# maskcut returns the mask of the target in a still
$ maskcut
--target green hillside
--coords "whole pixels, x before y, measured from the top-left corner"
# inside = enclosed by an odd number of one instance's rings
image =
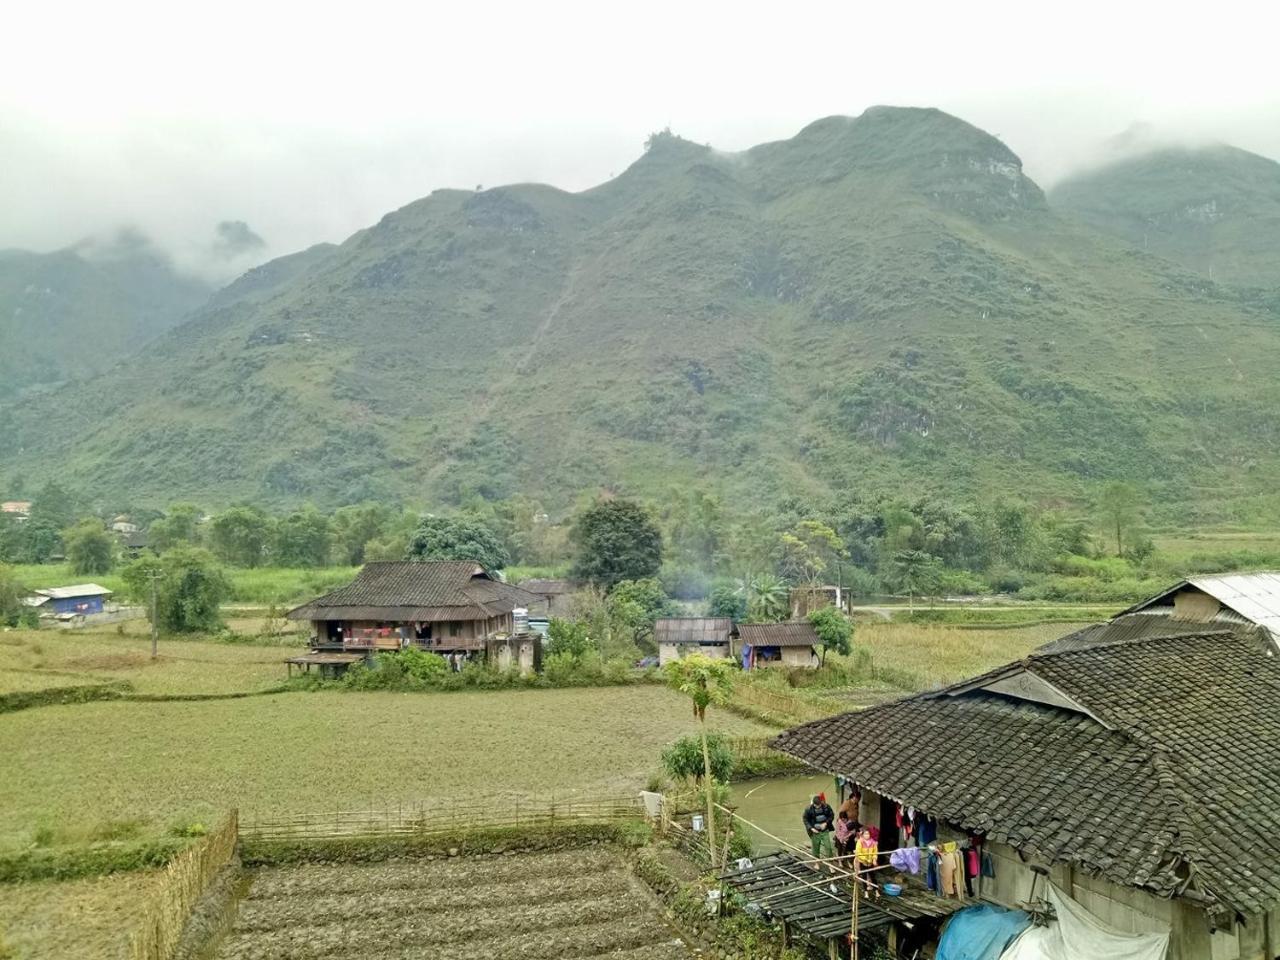
[[[1280,288],[1280,163],[1224,144],[1204,147],[1161,149],[1076,176],[1058,185],[1051,193],[1053,206],[1153,254],[1168,258],[1217,281]]]
[[[160,332],[169,329],[207,298],[212,288],[201,281],[178,273],[169,260],[140,236],[127,232],[108,243],[85,244],[46,254],[15,250],[0,251],[0,395],[12,395],[36,384],[48,384],[101,372]]]
[[[962,121],[934,110],[875,108],[858,117],[819,120],[790,139],[729,156],[665,133],[621,176],[583,194],[521,184],[479,192],[443,190],[387,215],[338,247],[312,252],[304,262],[259,268],[275,279],[245,295],[218,297],[135,362],[17,409],[0,437],[0,461],[31,479],[56,476],[101,498],[162,504],[187,496],[211,504],[239,499],[330,504],[381,496],[433,502],[525,492],[562,507],[580,490],[602,486],[656,496],[686,483],[721,491],[736,508],[798,495],[936,492],[968,497],[999,493],[1070,502],[1117,476],[1140,482],[1192,521],[1252,515],[1277,477],[1278,310],[1056,214],[1006,145]]]

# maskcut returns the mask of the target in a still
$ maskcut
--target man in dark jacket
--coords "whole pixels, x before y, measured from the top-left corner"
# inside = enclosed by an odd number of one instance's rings
[[[813,801],[805,810],[803,816],[804,825],[811,842],[812,853],[815,858],[829,858],[833,856],[832,835],[834,828],[834,812],[827,803],[823,794],[813,796]]]

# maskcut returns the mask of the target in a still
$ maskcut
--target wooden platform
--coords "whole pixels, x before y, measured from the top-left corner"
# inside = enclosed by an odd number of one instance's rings
[[[847,880],[828,876],[789,853],[776,853],[754,859],[751,867],[720,874],[721,881],[775,917],[794,925],[808,935],[822,939],[844,938],[850,932],[852,904]],[[941,920],[972,902],[943,898],[913,884],[898,897],[882,896],[877,899],[860,898],[858,915],[858,932],[886,927],[898,920],[915,921],[928,918]]]

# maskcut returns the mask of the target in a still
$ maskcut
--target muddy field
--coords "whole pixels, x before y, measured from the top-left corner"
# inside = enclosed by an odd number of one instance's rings
[[[662,918],[657,903],[612,850],[593,848],[566,852],[426,861],[407,860],[370,864],[315,865],[266,868],[255,871],[232,928],[215,956],[221,960],[299,960],[377,957],[381,960],[489,960],[611,957],[615,960],[680,960],[692,956]]]

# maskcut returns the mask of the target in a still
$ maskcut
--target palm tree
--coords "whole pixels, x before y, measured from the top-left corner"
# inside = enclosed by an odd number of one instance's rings
[[[753,620],[759,622],[772,622],[784,619],[790,614],[790,588],[786,581],[772,574],[763,574],[750,579],[747,585],[748,615]]]
[[[713,868],[718,867],[714,811],[713,779],[707,737],[706,710],[711,704],[720,705],[727,703],[732,692],[734,680],[734,661],[727,659],[714,659],[702,654],[693,654],[670,662],[665,667],[668,685],[674,690],[691,698],[695,717],[699,720],[704,769],[703,779],[706,795],[707,827],[711,864]]]

